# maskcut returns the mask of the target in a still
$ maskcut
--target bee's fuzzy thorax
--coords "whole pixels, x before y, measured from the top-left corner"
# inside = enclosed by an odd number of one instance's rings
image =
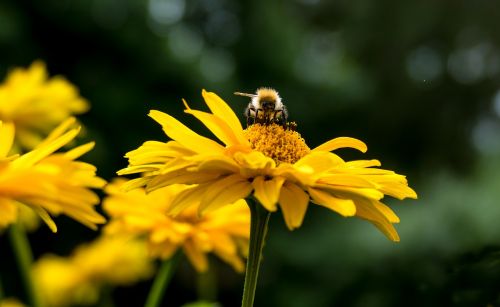
[[[276,105],[277,106],[281,106],[282,104],[281,98],[276,90],[275,90],[271,88],[258,88],[256,92],[256,97],[252,97],[252,103],[256,106],[260,106],[259,102],[262,101],[274,101]]]

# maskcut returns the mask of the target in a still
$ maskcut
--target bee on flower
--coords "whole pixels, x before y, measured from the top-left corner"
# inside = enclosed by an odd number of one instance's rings
[[[133,179],[123,185],[126,190],[143,187],[147,193],[179,184],[188,186],[174,196],[166,210],[168,214],[176,215],[195,209],[202,217],[222,208],[231,208],[235,202],[247,199],[251,214],[251,224],[248,256],[242,302],[242,307],[249,307],[253,305],[259,270],[270,214],[280,209],[287,226],[291,231],[301,226],[310,203],[324,207],[345,217],[359,217],[372,223],[390,240],[399,241],[399,235],[392,224],[400,222],[398,216],[381,201],[386,194],[400,199],[417,197],[416,193],[409,187],[406,178],[392,171],[378,168],[381,164],[378,160],[362,160],[346,161],[332,151],[342,148],[352,148],[366,153],[367,147],[362,141],[347,137],[335,138],[311,149],[296,130],[297,124],[287,122],[288,115],[276,91],[268,89],[258,89],[255,95],[236,93],[253,98],[245,111],[248,126],[244,129],[232,109],[217,95],[203,90],[202,94],[210,112],[191,109],[185,100],[185,112],[200,120],[215,136],[216,140],[198,134],[168,114],[155,110],[150,111],[149,116],[159,123],[170,140],[164,141],[146,141],[142,146],[126,154],[129,166],[119,171],[119,175],[140,174],[139,178]]]
[[[416,198],[416,194],[408,185],[405,177],[389,170],[379,169],[379,160],[362,160],[346,161],[332,151],[342,148],[352,148],[366,153],[367,147],[363,142],[349,137],[338,137],[311,149],[299,133],[274,122],[257,122],[244,129],[234,112],[221,98],[214,93],[203,91],[202,94],[211,113],[191,109],[185,101],[185,112],[200,120],[215,136],[217,141],[196,133],[171,116],[153,109],[148,115],[159,123],[170,140],[166,141],[147,141],[141,147],[126,154],[130,166],[119,171],[120,175],[138,173],[142,176],[125,184],[128,189],[144,186],[148,192],[174,184],[186,184],[191,186],[173,199],[169,211],[176,214],[189,207],[196,205],[200,214],[231,204],[238,200],[251,197],[256,199],[262,207],[271,212],[281,209],[286,224],[290,230],[300,227],[310,202],[326,208],[346,217],[356,216],[372,223],[391,240],[399,242],[399,237],[392,224],[400,221],[393,211],[381,201],[386,194],[400,199]],[[256,108],[255,117],[259,118],[258,112]],[[255,116],[250,109],[249,116]]]

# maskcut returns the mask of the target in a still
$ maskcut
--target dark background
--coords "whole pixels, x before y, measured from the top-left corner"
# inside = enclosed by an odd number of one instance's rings
[[[235,91],[252,92],[259,86],[271,86],[279,91],[299,131],[311,147],[338,136],[356,137],[368,143],[369,151],[363,155],[347,150],[338,152],[345,158],[379,158],[385,167],[406,175],[420,197],[417,201],[387,201],[399,215],[401,243],[392,243],[368,223],[354,219],[345,219],[318,207],[311,206],[302,227],[292,232],[287,231],[279,213],[273,215],[255,306],[488,306],[499,306],[499,281],[500,205],[498,201],[500,172],[500,2],[487,0],[471,1],[421,0],[399,1],[339,0],[252,1],[206,0],[201,1],[179,0],[122,1],[118,0],[0,1],[0,77],[16,66],[28,67],[35,59],[45,60],[51,75],[65,75],[93,105],[89,113],[79,117],[88,130],[85,139],[97,141],[96,149],[84,158],[98,166],[100,176],[109,180],[126,164],[123,154],[150,139],[165,140],[160,127],[145,115],[151,108],[165,111],[201,132],[206,130],[183,113],[181,98],[186,98],[193,108],[203,108],[201,88],[216,92],[242,114],[248,100],[231,95]],[[58,218],[60,232],[54,236],[44,227],[30,236],[36,257],[50,251],[65,255],[79,243],[91,239],[96,234],[65,218]],[[222,265],[216,265],[219,292],[218,299],[224,306],[238,306],[243,279]],[[196,299],[193,271],[184,263],[166,297],[174,307]],[[149,281],[130,288],[119,288],[112,292],[117,306],[141,305],[150,285]],[[3,272],[4,288],[18,294],[15,277]],[[1,238],[3,270],[11,261]]]

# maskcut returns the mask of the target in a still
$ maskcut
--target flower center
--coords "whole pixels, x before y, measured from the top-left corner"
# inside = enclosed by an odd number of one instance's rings
[[[252,149],[260,151],[265,155],[275,160],[278,164],[282,162],[293,164],[310,152],[310,150],[303,139],[298,132],[283,128],[283,126],[275,124],[264,125],[258,124],[248,126],[244,131],[245,135],[251,144]]]

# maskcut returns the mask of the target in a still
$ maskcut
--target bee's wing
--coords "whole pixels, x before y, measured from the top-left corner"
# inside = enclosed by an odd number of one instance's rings
[[[258,96],[254,94],[252,94],[244,93],[240,92],[234,92],[234,95],[243,96],[253,98]]]

